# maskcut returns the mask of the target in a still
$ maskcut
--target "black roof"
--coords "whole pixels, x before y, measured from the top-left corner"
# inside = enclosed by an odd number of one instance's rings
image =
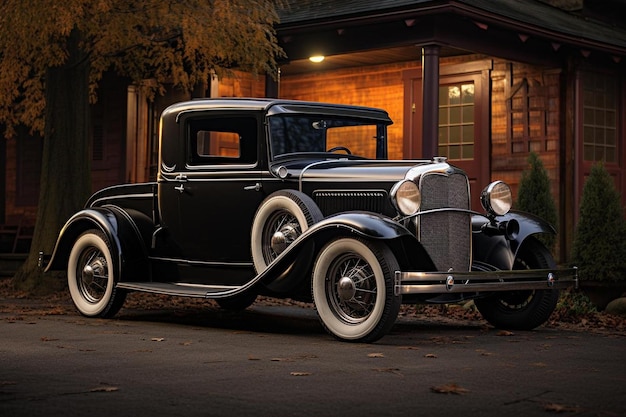
[[[305,26],[312,27],[333,22],[348,22],[371,17],[385,18],[395,15],[402,16],[408,13],[433,13],[442,12],[458,14],[510,29],[522,31],[556,41],[594,49],[599,49],[619,55],[626,54],[626,27],[615,26],[555,7],[538,0],[290,0],[286,9],[280,12],[281,22],[278,26],[279,34],[282,29]],[[613,0],[610,4],[615,5],[624,0]]]
[[[263,111],[269,114],[288,113],[300,113],[329,114],[370,118],[392,123],[386,110],[371,107],[307,101],[263,98],[220,97],[222,98],[202,98],[176,103],[166,108],[162,113],[165,118],[178,118],[183,113],[213,110]]]

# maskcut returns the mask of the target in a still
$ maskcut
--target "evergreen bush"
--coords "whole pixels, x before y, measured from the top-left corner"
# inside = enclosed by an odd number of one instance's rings
[[[516,209],[533,214],[542,218],[557,228],[558,218],[556,204],[552,195],[550,187],[550,180],[547,172],[542,162],[536,153],[531,152],[528,158],[529,169],[524,171],[519,186]],[[554,234],[544,234],[538,237],[550,250],[554,249],[556,238]]]
[[[626,221],[621,203],[621,198],[610,175],[602,163],[596,163],[592,168],[590,175],[584,185],[579,211],[579,218],[574,237],[573,246],[572,261],[579,269],[579,278],[583,281],[626,282]]]

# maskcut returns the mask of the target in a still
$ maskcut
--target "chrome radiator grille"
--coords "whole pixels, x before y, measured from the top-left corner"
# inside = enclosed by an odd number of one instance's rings
[[[471,219],[469,213],[454,211],[442,211],[440,212],[428,213],[418,216],[418,225],[417,236],[430,255],[438,270],[445,271],[452,268],[456,271],[468,271],[471,266]],[[434,209],[445,208],[470,209],[469,187],[467,178],[464,174],[456,173],[449,175],[438,173],[428,173],[422,176],[419,184],[422,196],[422,212]]]
[[[314,192],[313,198],[320,209],[325,216],[346,211],[363,210],[378,213],[383,213],[388,199],[388,195],[386,191],[380,190],[326,190]]]

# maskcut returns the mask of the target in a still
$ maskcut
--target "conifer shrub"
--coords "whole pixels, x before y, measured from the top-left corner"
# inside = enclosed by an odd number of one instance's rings
[[[602,163],[596,163],[592,168],[590,175],[585,182],[579,209],[579,218],[575,233],[573,244],[572,261],[579,269],[579,277],[581,281],[620,282],[626,282],[626,222],[620,196],[610,175]]]
[[[558,220],[556,205],[550,189],[550,180],[547,172],[542,162],[536,153],[531,152],[528,158],[529,168],[522,173],[522,177],[520,181],[516,209],[530,213],[542,218],[556,228]],[[554,234],[542,234],[539,238],[550,251],[554,249],[556,238]]]

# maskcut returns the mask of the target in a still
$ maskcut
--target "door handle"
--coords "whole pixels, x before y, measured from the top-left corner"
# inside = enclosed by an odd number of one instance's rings
[[[180,185],[174,187],[174,189],[178,191],[182,194],[185,190],[184,184],[183,183],[187,182],[187,176],[183,174],[178,174],[174,179],[174,181],[176,181],[180,183]]]
[[[262,189],[262,184],[258,182],[257,183],[253,185],[247,186],[244,187],[244,190],[253,190],[258,192],[259,191]]]

